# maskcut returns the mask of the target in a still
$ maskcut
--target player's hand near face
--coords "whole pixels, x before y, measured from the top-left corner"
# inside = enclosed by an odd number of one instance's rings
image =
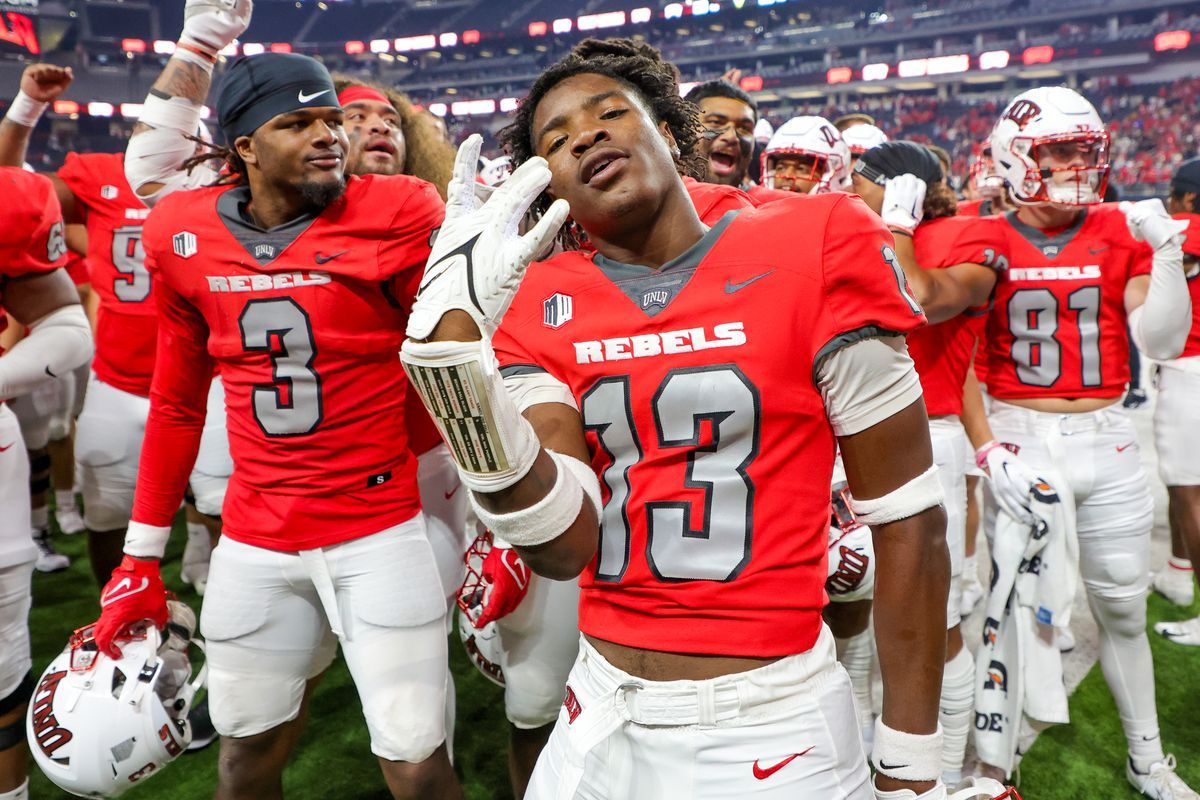
[[[72,83],[74,73],[70,67],[62,67],[51,64],[34,64],[25,68],[22,74],[20,85],[20,90],[37,102],[50,103],[58,99]]]
[[[549,184],[551,173],[544,159],[536,156],[523,164],[481,205],[475,194],[475,179],[482,138],[474,134],[460,146],[449,186],[445,220],[433,246],[407,328],[409,338],[421,340],[429,338],[443,315],[452,310],[465,311],[481,332],[490,339],[513,298],[528,265],[548,248],[570,211],[565,200],[556,200],[529,233],[522,236],[517,231],[531,205]],[[457,336],[440,333],[434,338],[454,340]]]

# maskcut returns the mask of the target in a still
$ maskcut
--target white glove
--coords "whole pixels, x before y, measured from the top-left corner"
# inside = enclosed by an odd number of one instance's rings
[[[1182,248],[1188,224],[1186,221],[1173,219],[1167,212],[1161,200],[1156,198],[1135,202],[1124,201],[1119,204],[1120,210],[1124,213],[1130,233],[1136,240],[1145,242],[1156,252],[1168,244]]]
[[[528,265],[548,248],[570,212],[568,203],[561,199],[555,201],[529,233],[521,237],[517,231],[529,208],[549,183],[552,175],[544,158],[534,157],[522,164],[481,206],[475,195],[475,178],[482,139],[478,134],[471,136],[459,147],[449,188],[445,220],[433,245],[407,326],[407,337],[418,340],[427,338],[447,310],[462,310],[471,315],[486,338],[491,338],[516,293]]]
[[[923,219],[923,205],[927,188],[925,182],[914,175],[908,173],[886,180],[881,216],[884,222],[890,227],[896,227],[912,232]]]
[[[976,453],[977,463],[986,467],[995,500],[1005,512],[1023,524],[1034,525],[1038,521],[1031,509],[1031,495],[1034,485],[1047,483],[1005,446],[993,440],[981,447]]]
[[[252,11],[252,0],[186,0],[184,25],[179,42],[205,50],[215,57],[222,50],[231,44],[249,27]]]
[[[1008,790],[1005,786],[994,779],[983,777],[970,777],[959,784],[949,795],[949,800],[993,800],[1002,796]]]
[[[939,781],[934,787],[919,795],[914,790],[904,789],[885,791],[877,788],[873,779],[871,783],[874,794],[875,800],[947,800],[947,791],[945,785]]]

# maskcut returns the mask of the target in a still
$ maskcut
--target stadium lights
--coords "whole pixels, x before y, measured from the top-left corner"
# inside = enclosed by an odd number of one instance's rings
[[[80,105],[77,101],[59,99],[53,102],[53,111],[57,114],[71,115],[80,113]]]
[[[982,53],[979,57],[979,67],[981,70],[1002,69],[1008,66],[1010,59],[1010,52],[1001,50],[999,51],[990,51]]]
[[[145,53],[147,49],[146,41],[139,39],[127,38],[122,40],[121,45],[123,52],[128,53]]]
[[[436,37],[432,34],[402,37],[394,39],[394,47],[397,52],[407,52],[411,51],[433,49],[437,43]]]
[[[760,91],[763,87],[763,80],[762,76],[756,75],[750,75],[742,78],[739,83],[740,88],[747,92],[755,92]]]
[[[496,111],[496,101],[491,99],[479,100],[455,101],[451,106],[452,113],[457,116],[483,115],[494,114]]]
[[[528,24],[528,35],[531,37],[543,36],[547,34],[549,26],[547,22],[543,21],[533,21]]]
[[[143,103],[121,103],[119,107],[120,114],[127,119],[138,119],[142,115],[143,107]]]
[[[682,3],[674,2],[666,5],[663,10],[663,19],[673,19],[682,18],[684,10],[684,7]]]
[[[162,55],[170,55],[174,53],[176,49],[176,42],[169,40],[155,40],[153,43],[153,49],[154,53]]]
[[[624,25],[626,20],[626,14],[623,10],[579,16],[576,20],[576,25],[579,31],[585,31]]]
[[[370,41],[370,51],[373,53],[387,53],[390,49],[390,44],[389,40],[383,39],[376,39]]]
[[[1047,45],[1027,47],[1023,52],[1022,57],[1023,64],[1028,65],[1050,63],[1054,57],[1054,47]]]
[[[242,45],[242,53],[246,56],[254,56],[259,55],[265,52],[266,48],[263,44],[259,43],[249,42]]]
[[[351,55],[356,55],[364,53],[367,50],[364,41],[354,40],[352,41],[347,41],[344,46],[346,54]]]
[[[701,16],[706,15],[712,11],[712,4],[707,0],[694,0],[691,3],[691,12],[693,16]]]
[[[111,103],[103,102],[89,102],[87,105],[87,112],[90,116],[103,117],[112,117],[114,112],[114,107]]]
[[[268,48],[271,53],[292,53],[292,46],[290,43],[282,42],[277,42],[275,43],[271,43]]]
[[[438,38],[439,46],[446,48],[457,46],[458,41],[458,35],[453,32],[441,33]]]
[[[651,9],[643,7],[644,8],[637,8],[630,11],[630,23],[639,24],[648,22],[652,19],[653,13]]]
[[[440,117],[445,117],[448,110],[445,103],[431,103],[428,107],[429,112],[434,115]]]
[[[499,103],[499,110],[504,113],[508,113],[516,110],[519,104],[518,98],[508,97],[506,98],[502,98]]]
[[[1185,49],[1190,45],[1192,38],[1191,32],[1186,30],[1174,30],[1158,33],[1154,39],[1154,48],[1156,52],[1163,52],[1173,50],[1181,50]]]
[[[479,43],[481,36],[480,31],[471,29],[464,31],[461,38],[462,44],[466,45]]]
[[[851,67],[835,67],[828,70],[826,74],[826,78],[827,84],[831,84],[846,83],[850,81],[853,73]]]
[[[885,63],[873,63],[865,65],[862,69],[862,80],[869,81],[883,80],[887,78],[890,72],[890,66]]]
[[[232,57],[237,55],[239,42],[236,40],[219,51],[219,55],[227,57]]]
[[[552,29],[555,34],[563,34],[568,33],[572,30],[573,24],[573,20],[569,18],[561,18],[553,21],[552,25]]]

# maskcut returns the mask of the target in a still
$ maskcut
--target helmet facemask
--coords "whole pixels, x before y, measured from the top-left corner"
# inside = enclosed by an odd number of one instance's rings
[[[1108,160],[1109,138],[1107,132],[1087,132],[1083,133],[1067,133],[1033,139],[1019,137],[1013,140],[1012,150],[1026,163],[1026,176],[1022,186],[1014,188],[1014,197],[1017,202],[1028,205],[1045,204],[1076,207],[1102,203],[1107,187],[1110,168]]]
[[[839,157],[800,148],[779,148],[764,153],[762,161],[762,184],[768,188],[789,191],[799,191],[791,187],[798,181],[807,181],[813,184],[806,192],[814,194],[835,190],[830,186],[831,177],[838,172],[839,165],[831,162]],[[780,157],[801,160],[790,176],[776,176],[777,167],[776,162]],[[811,159],[811,164],[806,165],[803,159]]]

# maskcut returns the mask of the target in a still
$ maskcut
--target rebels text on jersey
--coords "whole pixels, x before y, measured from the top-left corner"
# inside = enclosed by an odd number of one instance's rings
[[[825,597],[830,482],[836,443],[814,375],[827,355],[862,337],[911,331],[925,322],[920,308],[907,296],[890,235],[861,201],[844,193],[792,199],[726,216],[694,246],[660,270],[615,263],[599,255],[567,252],[530,268],[493,342],[505,374],[542,370],[568,387],[580,410],[605,502],[598,555],[581,578],[580,628],[589,635],[630,646],[660,651],[766,657],[806,652],[817,639]],[[799,222],[813,235],[803,248],[789,235]]]
[[[972,359],[980,318],[988,310],[984,307],[969,310],[943,322],[920,329],[908,337],[909,353],[916,366],[924,394],[927,411],[930,415],[961,415],[963,403],[963,388]],[[981,264],[1002,273],[1007,266],[1003,222],[1000,218],[946,217],[925,222],[918,226],[914,235],[914,248],[917,261],[926,269],[940,269],[966,263]]]
[[[1071,226],[1053,235],[1022,223],[1012,211],[1003,217],[1009,269],[999,276],[994,304],[988,318],[985,336],[988,393],[999,398],[1111,398],[1121,396],[1129,379],[1128,342],[1124,296],[1129,279],[1150,273],[1152,250],[1130,236],[1124,215],[1114,203],[1086,207]]]
[[[66,250],[62,213],[53,185],[48,178],[24,170],[18,167],[0,167],[0,191],[6,199],[0,207],[0,332],[7,327],[7,318],[3,310],[3,282],[8,279],[17,279],[49,272],[66,264]]]
[[[160,322],[158,358],[135,501],[134,520],[153,525],[169,524],[181,497],[204,420],[206,390],[213,365],[219,365],[225,391],[230,449],[234,464],[223,511],[225,534],[248,544],[286,551],[324,546],[369,534],[406,520],[419,510],[414,458],[408,448],[405,429],[406,378],[398,358],[408,307],[429,252],[431,235],[443,218],[443,204],[431,185],[407,176],[352,177],[343,196],[319,213],[266,231],[252,224],[245,207],[250,195],[245,187],[219,187],[172,194],[158,204],[146,224],[147,266],[158,283]]]
[[[71,154],[57,174],[75,196],[77,205],[83,209],[88,237],[88,263],[92,285],[99,298],[96,326],[96,350],[92,367],[99,379],[124,391],[143,397],[148,396],[154,367],[157,331],[156,309],[151,276],[144,265],[142,228],[149,211],[129,186],[124,171],[124,153]]]

